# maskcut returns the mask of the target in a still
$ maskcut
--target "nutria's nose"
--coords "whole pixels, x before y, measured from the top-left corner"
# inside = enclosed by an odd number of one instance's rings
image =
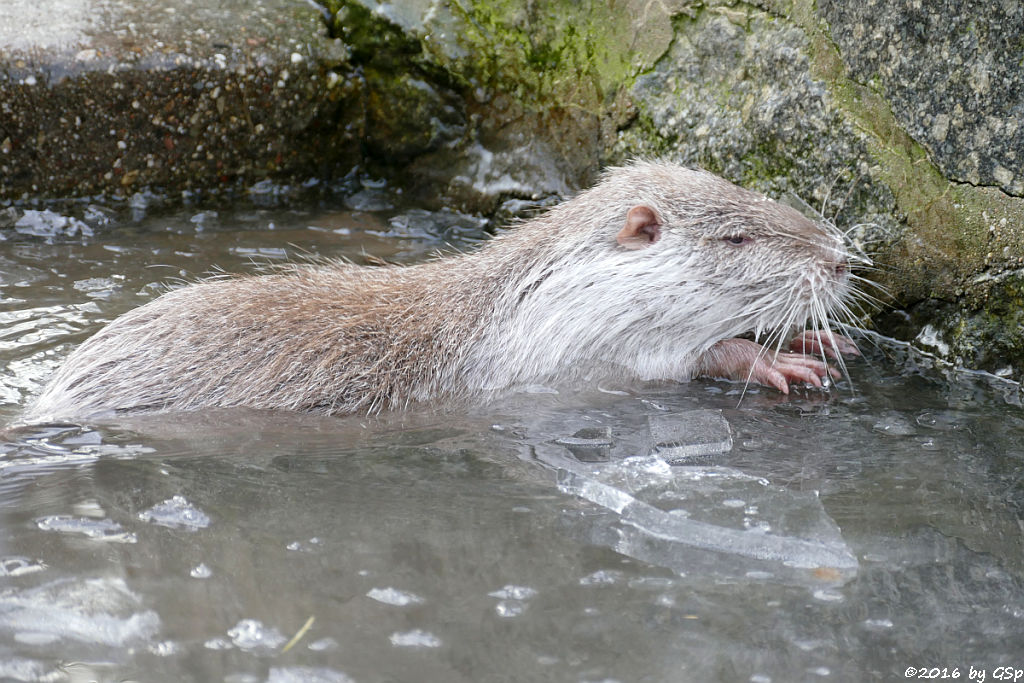
[[[834,267],[834,271],[837,276],[841,276],[845,275],[848,271],[848,263],[844,260],[835,263]]]

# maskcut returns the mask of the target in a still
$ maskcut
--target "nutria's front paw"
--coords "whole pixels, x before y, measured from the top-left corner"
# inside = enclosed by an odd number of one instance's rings
[[[824,385],[822,379],[829,375],[838,379],[839,375],[836,370],[817,358],[807,355],[785,352],[774,355],[770,352],[754,361],[750,371],[751,380],[766,385],[775,387],[784,394],[789,394],[789,383],[802,382],[820,388]]]
[[[846,336],[839,335],[829,330],[818,331],[808,330],[793,338],[790,344],[791,350],[798,353],[818,355],[819,357],[823,354],[831,358],[838,360],[840,356],[859,356],[860,352],[854,342]]]
[[[695,374],[743,381],[751,381],[776,388],[784,394],[789,394],[789,383],[802,382],[822,388],[825,376],[839,377],[839,373],[820,359],[807,355],[789,352],[775,353],[750,340],[735,338],[720,341],[702,355]]]

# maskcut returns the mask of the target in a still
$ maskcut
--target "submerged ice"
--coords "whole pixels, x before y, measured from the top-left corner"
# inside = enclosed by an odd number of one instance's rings
[[[823,507],[816,492],[793,491],[734,468],[709,464],[674,465],[726,452],[732,447],[727,420],[713,410],[657,416],[649,421],[649,454],[596,461],[577,457],[572,439],[560,439],[534,447],[537,459],[558,470],[558,488],[615,513],[593,530],[594,540],[607,544],[624,554],[686,572],[701,566],[703,570],[770,577],[807,570],[817,579],[839,580],[855,572],[858,562],[843,539],[840,530]],[[776,564],[777,568],[769,572],[748,563],[723,563],[714,559],[723,555]]]

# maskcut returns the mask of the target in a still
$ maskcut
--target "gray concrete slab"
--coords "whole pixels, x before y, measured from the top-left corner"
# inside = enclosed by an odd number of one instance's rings
[[[335,125],[341,110],[354,100],[346,95],[353,84],[331,69],[343,60],[343,47],[327,37],[316,9],[305,0],[37,0],[6,0],[0,8],[0,199],[130,194],[144,187],[171,193],[190,189],[246,186],[266,178],[288,180],[323,175],[351,156],[358,142],[356,132]]]

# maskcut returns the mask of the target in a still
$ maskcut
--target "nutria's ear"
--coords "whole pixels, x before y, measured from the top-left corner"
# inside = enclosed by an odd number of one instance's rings
[[[628,249],[640,249],[648,247],[658,241],[661,236],[661,224],[654,210],[646,205],[637,205],[630,209],[627,215],[625,224],[616,237],[618,244]]]

